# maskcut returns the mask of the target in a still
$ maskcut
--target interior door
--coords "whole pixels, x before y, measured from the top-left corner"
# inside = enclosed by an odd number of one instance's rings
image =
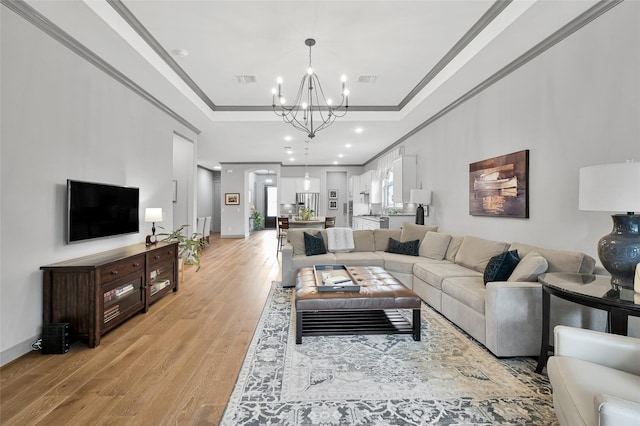
[[[266,229],[275,229],[278,210],[277,199],[278,201],[277,192],[278,188],[275,186],[265,186],[265,207],[264,211],[266,212],[265,221],[264,225]]]

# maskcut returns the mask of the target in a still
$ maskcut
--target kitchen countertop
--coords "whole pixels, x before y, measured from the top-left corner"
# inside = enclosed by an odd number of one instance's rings
[[[415,217],[415,213],[400,213],[398,214],[391,214],[371,215],[360,215],[354,216],[352,217],[368,218],[373,219],[383,217]]]

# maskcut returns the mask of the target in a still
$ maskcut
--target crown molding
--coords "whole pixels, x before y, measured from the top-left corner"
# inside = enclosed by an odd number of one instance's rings
[[[365,165],[375,160],[393,149],[445,115],[518,69],[530,61],[543,53],[614,7],[624,0],[602,0],[562,27],[527,51],[485,80],[470,90],[410,131],[383,150],[365,162]]]
[[[472,41],[514,0],[496,0],[494,3],[467,32],[461,38],[440,60],[429,72],[407,95],[397,106],[398,110],[401,110],[421,91],[468,45]]]
[[[196,134],[201,134],[200,130],[170,108],[116,69],[81,43],[52,22],[22,0],[0,0],[1,4],[41,30],[52,38],[78,55],[132,91],[137,94]]]

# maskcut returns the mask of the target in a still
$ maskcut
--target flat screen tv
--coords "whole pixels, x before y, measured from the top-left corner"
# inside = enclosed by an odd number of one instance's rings
[[[67,243],[108,237],[139,232],[139,188],[71,180],[67,180]]]

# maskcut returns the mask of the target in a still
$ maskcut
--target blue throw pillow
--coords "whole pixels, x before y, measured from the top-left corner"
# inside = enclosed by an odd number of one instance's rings
[[[408,255],[415,256],[419,256],[419,248],[420,240],[416,240],[405,242],[401,242],[392,238],[389,238],[388,248],[387,248],[386,252]]]
[[[491,258],[487,264],[484,273],[484,282],[485,286],[488,282],[497,281],[507,281],[507,280],[519,262],[520,260],[516,249],[511,251],[504,252]]]
[[[327,253],[326,248],[322,234],[318,231],[314,236],[304,231],[304,237],[305,251],[307,256],[319,255]]]

